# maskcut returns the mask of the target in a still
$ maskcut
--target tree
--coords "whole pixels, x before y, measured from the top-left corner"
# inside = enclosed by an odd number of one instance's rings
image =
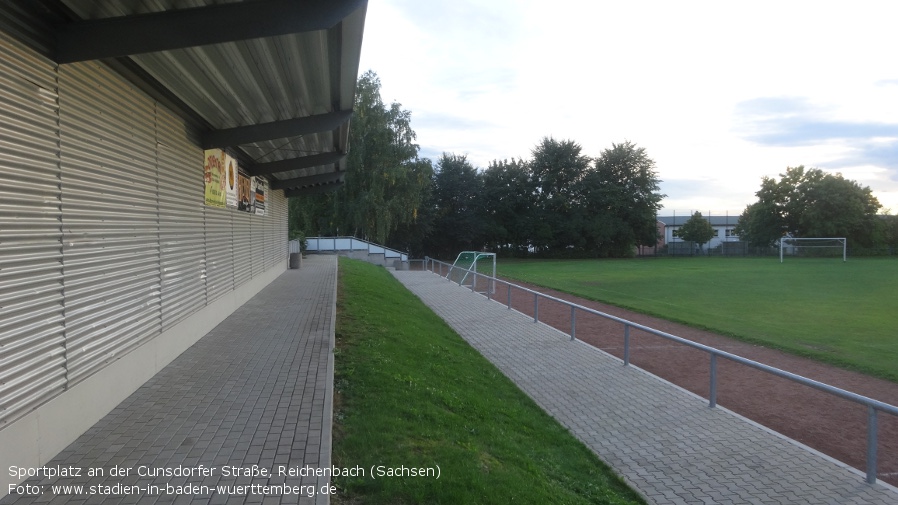
[[[483,213],[485,244],[488,248],[499,250],[503,249],[514,255],[527,253],[533,231],[535,200],[534,186],[530,177],[527,164],[522,160],[501,161],[493,160],[481,175],[483,182],[480,208]]]
[[[562,250],[572,247],[581,248],[585,245],[578,221],[580,214],[575,211],[579,204],[576,193],[576,186],[591,166],[589,158],[581,154],[582,149],[580,145],[570,140],[558,141],[550,137],[545,137],[532,151],[532,159],[529,164],[532,184],[535,190],[535,202],[538,224],[535,228],[533,239],[537,248],[547,248],[553,250]]]
[[[804,192],[804,211],[799,218],[799,229],[801,236],[814,237],[847,237],[852,244],[864,247],[872,246],[876,230],[877,212],[881,206],[868,187],[862,187],[854,181],[844,179],[842,174],[827,174]]]
[[[869,247],[874,241],[877,231],[876,213],[881,206],[868,187],[863,187],[854,181],[847,180],[840,174],[830,174],[815,168],[807,170],[803,166],[788,167],[785,173],[780,174],[780,181],[765,177],[757,194],[758,201],[746,208],[737,225],[736,232],[741,238],[754,245],[768,246],[786,234],[796,237],[848,237],[851,243]]]
[[[482,180],[477,171],[468,161],[466,156],[449,153],[444,153],[437,162],[433,180],[433,190],[431,202],[434,214],[433,230],[427,243],[432,254],[441,255],[446,258],[453,257],[458,251],[478,249],[482,246],[484,235],[484,223],[481,218],[482,214],[481,206]]]
[[[655,170],[655,162],[648,155],[645,149],[627,141],[620,144],[612,144],[611,149],[605,149],[595,161],[595,181],[589,189],[586,198],[594,203],[597,199],[601,203],[590,210],[599,219],[617,220],[619,224],[616,228],[621,232],[616,240],[628,250],[640,245],[656,245],[658,237],[656,221],[657,211],[661,208],[660,201],[666,196],[660,193],[660,181]],[[593,198],[592,191],[598,191],[599,199]]]
[[[769,203],[759,201],[747,206],[739,218],[733,232],[743,241],[747,241],[750,246],[763,248],[772,246],[782,237],[783,227],[773,206]]]
[[[374,72],[368,71],[358,78],[350,136],[350,149],[347,157],[345,184],[333,193],[300,198],[298,203],[291,203],[290,226],[303,226],[308,234],[312,233],[353,235],[387,245],[392,234],[400,228],[414,226],[429,189],[432,173],[431,164],[418,159],[418,145],[414,143],[416,136],[410,125],[411,113],[395,102],[388,106],[383,103],[380,93],[380,81]]]
[[[686,241],[690,241],[699,245],[701,251],[703,244],[709,242],[716,232],[709,221],[703,217],[701,213],[696,211],[680,228],[674,231],[674,235]]]
[[[415,161],[411,171],[415,176],[414,183],[409,185],[408,190],[414,192],[418,192],[420,197],[420,204],[413,209],[413,220],[401,222],[387,240],[386,245],[395,249],[406,251],[413,257],[423,257],[426,253],[426,237],[432,233],[435,216],[432,201],[432,187],[434,170],[430,159],[424,158]]]

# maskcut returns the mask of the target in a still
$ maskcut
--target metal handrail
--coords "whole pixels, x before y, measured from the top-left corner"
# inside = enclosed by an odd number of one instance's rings
[[[400,261],[407,262],[409,257],[408,253],[397,250],[374,243],[367,240],[351,236],[317,237],[306,237],[307,246],[309,251],[340,251],[344,250],[357,251],[367,250],[369,254],[382,254],[378,252],[372,253],[372,246],[376,249],[382,249],[386,259],[399,258]],[[337,241],[346,241],[348,239],[350,243],[350,249],[337,248]],[[363,244],[366,247],[355,249],[353,246],[353,241]],[[330,248],[321,249],[322,241],[326,247],[329,240]],[[313,240],[315,245],[313,250],[311,244]]]
[[[717,404],[717,357],[721,357],[825,392],[866,406],[868,411],[866,474],[866,482],[872,484],[876,482],[877,448],[877,415],[879,411],[898,416],[898,406],[886,403],[755,361],[662,331],[549,295],[468,269],[473,275],[472,292],[479,276],[490,283],[501,283],[507,285],[507,308],[511,310],[511,298],[512,288],[534,295],[534,323],[539,322],[539,299],[543,298],[571,307],[571,340],[576,340],[576,312],[581,311],[624,324],[624,350],[623,365],[630,366],[630,352],[629,339],[630,329],[634,328],[709,353],[710,357],[710,381],[709,408],[715,408]],[[450,264],[425,256],[426,270],[436,274],[434,265],[439,264],[441,278],[444,265],[453,268]],[[493,289],[487,289],[486,296],[491,299],[490,293]]]

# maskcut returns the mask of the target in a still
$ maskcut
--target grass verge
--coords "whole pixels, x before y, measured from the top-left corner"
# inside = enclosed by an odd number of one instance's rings
[[[610,504],[645,503],[598,458],[537,405],[384,269],[341,257],[339,267],[338,311],[336,332],[334,462],[338,467],[364,467],[365,477],[337,478],[338,503],[409,504],[507,503]],[[440,477],[388,477],[371,479],[369,473],[374,464],[390,468],[439,468]]]

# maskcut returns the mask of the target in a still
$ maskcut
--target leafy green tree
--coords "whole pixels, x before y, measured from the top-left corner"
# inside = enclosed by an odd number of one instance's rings
[[[420,191],[422,195],[420,205],[413,209],[413,219],[399,224],[385,244],[390,247],[407,252],[413,257],[420,258],[426,254],[426,238],[432,233],[435,216],[432,193],[433,176],[434,170],[430,159],[424,158],[416,161],[412,171],[415,176],[414,184],[410,184],[410,191]]]
[[[701,212],[696,211],[680,228],[674,231],[674,235],[686,241],[690,241],[699,245],[699,249],[703,250],[703,244],[707,243],[712,239],[716,232],[709,221],[702,216]]]
[[[326,194],[316,194],[300,198],[292,198],[288,200],[288,232],[291,239],[298,238],[302,236],[328,235],[333,234],[332,228],[334,215],[332,199]]]
[[[381,82],[374,72],[368,71],[358,78],[344,185],[333,193],[299,198],[297,203],[291,203],[291,227],[302,226],[308,234],[334,234],[353,235],[387,245],[392,234],[402,227],[409,228],[414,226],[428,193],[432,172],[431,164],[418,159],[418,145],[414,143],[416,135],[410,125],[411,113],[395,102],[388,106],[383,103],[380,93]]]
[[[815,168],[807,170],[803,166],[788,167],[785,173],[780,174],[780,181],[765,177],[757,194],[759,200],[747,208],[737,224],[736,233],[744,240],[756,245],[769,245],[787,233],[795,237],[848,237],[850,243],[866,246],[872,245],[876,238],[877,228],[876,213],[881,206],[868,187],[863,187],[854,181],[845,179],[841,174],[830,174]]]
[[[631,254],[634,247],[640,245],[656,245],[658,238],[656,216],[665,195],[659,193],[660,181],[655,170],[655,162],[648,155],[645,149],[630,142],[624,142],[605,149],[595,161],[595,170],[591,171],[583,178],[580,191],[590,221],[589,225],[601,255],[623,256]]]
[[[880,220],[877,225],[878,230],[877,234],[880,244],[887,248],[890,255],[894,255],[898,249],[898,216],[885,214],[879,216]]]
[[[878,200],[873,196],[870,188],[861,186],[855,181],[844,179],[842,174],[831,175],[827,174],[807,189],[804,196],[804,211],[799,218],[799,229],[802,236],[821,237],[845,236],[851,244],[866,247],[872,246],[876,229],[877,213],[880,207]]]
[[[535,228],[533,237],[534,245],[539,249],[546,249],[558,251],[573,247],[582,249],[585,244],[578,209],[577,185],[589,169],[590,159],[581,153],[582,147],[571,140],[559,141],[546,136],[533,150],[530,165],[531,180],[535,190],[535,219],[540,222]]]
[[[434,255],[450,258],[460,251],[480,249],[484,239],[484,222],[481,218],[482,214],[482,179],[478,173],[465,156],[444,152],[436,164],[433,182],[432,202],[434,215],[432,232],[427,242],[429,251]]]
[[[501,161],[493,160],[481,175],[483,180],[482,205],[483,218],[485,229],[485,244],[489,249],[504,250],[513,255],[521,255],[526,253],[533,233],[534,207],[534,186],[531,180],[527,164],[522,160]]]
[[[742,241],[746,241],[752,247],[772,247],[783,235],[783,226],[772,204],[758,201],[747,206],[740,216],[735,228],[734,232]]]

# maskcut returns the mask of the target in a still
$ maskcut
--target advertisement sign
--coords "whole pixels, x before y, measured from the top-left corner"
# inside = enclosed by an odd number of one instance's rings
[[[238,208],[238,191],[237,187],[238,183],[238,170],[237,161],[227,154],[225,153],[223,158],[226,172],[225,190],[226,200],[226,206],[229,208]]]
[[[220,149],[212,149],[204,151],[205,160],[204,165],[205,204],[214,207],[225,207],[226,200],[225,191],[226,180],[225,153]]]
[[[237,186],[238,210],[251,213],[254,212],[254,192],[252,186],[252,178],[246,175],[242,170],[238,170],[238,182]]]
[[[266,208],[268,189],[268,181],[261,177],[253,177],[255,190],[254,191],[255,198],[254,205],[256,215],[264,216],[266,213]]]

